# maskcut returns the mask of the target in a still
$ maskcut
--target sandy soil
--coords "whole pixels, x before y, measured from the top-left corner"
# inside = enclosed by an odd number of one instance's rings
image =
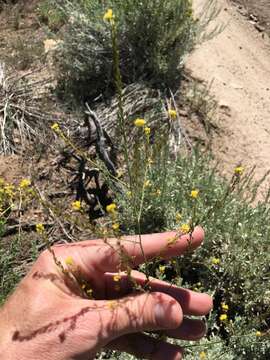
[[[218,115],[218,121],[221,132],[213,139],[213,150],[221,164],[221,168],[227,175],[231,172],[234,166],[240,163],[248,167],[257,166],[256,175],[257,180],[264,175],[266,171],[270,169],[270,67],[270,42],[267,34],[263,37],[246,18],[242,16],[229,0],[217,0],[222,10],[215,22],[228,24],[224,31],[212,40],[205,43],[192,54],[188,60],[188,66],[193,76],[203,80],[207,83],[213,82],[210,92],[216,97],[219,104]],[[202,0],[196,0],[195,5],[197,9],[201,6]],[[270,185],[270,179],[267,184]]]

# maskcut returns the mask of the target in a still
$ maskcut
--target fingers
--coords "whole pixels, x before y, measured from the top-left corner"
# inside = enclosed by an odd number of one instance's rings
[[[205,335],[206,331],[206,327],[205,323],[201,320],[198,320],[185,318],[182,323],[177,329],[167,330],[163,333],[167,336],[173,338],[190,341],[195,341],[200,339]]]
[[[117,300],[105,301],[96,301],[97,306],[95,312],[91,311],[84,316],[82,328],[88,328],[98,323],[103,333],[100,338],[107,338],[107,343],[123,335],[139,332],[164,330],[171,329],[175,329],[179,327],[183,319],[183,314],[180,306],[177,301],[165,294],[157,293],[143,293],[134,295]],[[85,300],[81,300],[79,305],[86,308],[93,306],[93,301]]]
[[[153,338],[144,334],[137,334],[130,334],[122,337],[109,344],[107,347],[110,349],[129,353],[139,358],[147,359],[152,360],[178,360],[182,359],[182,351],[180,347]]]
[[[159,292],[167,294],[175,299],[180,305],[184,314],[187,315],[202,316],[207,314],[211,311],[212,307],[212,298],[208,295],[199,293],[189,290],[178,287],[157,279],[151,278],[148,284],[147,279],[144,274],[137,271],[132,271],[131,275],[133,282],[131,282],[129,277],[125,273],[121,274],[121,277],[118,282],[114,281],[114,274],[109,273],[105,274],[106,282],[107,293],[108,297],[112,298],[116,298],[125,295],[132,290],[132,286],[134,285],[133,280],[136,284],[143,287],[147,284],[151,291],[155,292]]]
[[[120,240],[112,239],[108,239],[105,243],[104,240],[79,242],[68,247],[62,247],[62,251],[67,255],[67,248],[70,253],[69,255],[73,255],[85,274],[93,274],[93,271],[104,272],[114,272],[127,267],[127,264],[132,267],[143,263],[156,257],[160,257],[164,259],[168,259],[175,256],[183,254],[188,251],[196,248],[203,242],[204,234],[202,228],[196,227],[191,235],[186,235],[180,236],[175,232],[171,232],[147,235],[137,236],[133,236],[125,237]]]

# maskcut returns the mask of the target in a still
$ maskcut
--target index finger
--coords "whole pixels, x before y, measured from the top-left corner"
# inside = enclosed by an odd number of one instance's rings
[[[91,240],[77,243],[72,245],[74,249],[73,253],[76,257],[75,262],[79,261],[80,265],[85,273],[92,273],[96,271],[100,273],[111,272],[115,272],[126,269],[128,264],[129,267],[134,267],[145,262],[158,257],[165,259],[181,255],[190,250],[193,250],[201,244],[204,238],[204,233],[202,227],[196,227],[192,234],[179,236],[178,232],[170,232],[137,236],[129,236],[119,239],[97,240],[99,241]]]

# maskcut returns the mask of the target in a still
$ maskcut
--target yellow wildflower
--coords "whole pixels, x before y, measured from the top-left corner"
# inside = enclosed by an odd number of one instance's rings
[[[5,180],[2,178],[0,178],[0,186],[3,186],[5,184]]]
[[[146,136],[149,136],[151,132],[151,128],[146,126],[144,129],[144,132]]]
[[[117,306],[117,301],[110,300],[112,301],[108,301],[107,304],[108,308],[112,310],[114,310]]]
[[[86,293],[90,299],[91,297],[92,299],[93,291],[92,289],[88,289],[86,292]]]
[[[78,201],[74,201],[72,204],[72,209],[75,211],[80,211],[82,207],[81,201],[77,200]]]
[[[112,228],[114,231],[118,231],[120,227],[119,223],[114,223],[113,225],[112,223]]]
[[[169,116],[173,119],[176,119],[177,117],[177,112],[173,109],[169,109],[168,112]]]
[[[256,331],[255,335],[257,336],[255,337],[261,337],[262,336],[262,332],[260,331]]]
[[[224,312],[227,312],[229,310],[229,306],[225,303],[221,303],[221,307]]]
[[[4,186],[4,191],[7,196],[11,198],[15,195],[14,190],[14,186],[10,184],[8,184]]]
[[[117,207],[115,203],[111,203],[111,204],[106,206],[106,211],[109,213],[114,213],[115,212]]]
[[[118,274],[113,276],[113,281],[115,282],[119,282],[121,279],[121,275]]]
[[[201,360],[206,359],[206,353],[203,351],[201,351],[199,355],[199,356]]]
[[[223,320],[223,322],[227,320],[228,318],[227,314],[221,314],[219,318],[219,319],[222,323]]]
[[[132,196],[132,192],[130,191],[129,190],[126,194],[128,198],[131,198]]]
[[[36,232],[40,234],[43,234],[45,230],[45,228],[43,224],[42,223],[38,223],[37,225],[36,223]]]
[[[212,258],[212,263],[213,265],[217,265],[220,264],[220,259],[218,258]]]
[[[166,268],[166,266],[162,265],[160,265],[159,268],[160,273],[164,274],[163,273],[165,272]]]
[[[242,175],[244,171],[244,167],[240,166],[239,166],[234,169],[234,173],[237,175]]]
[[[19,186],[21,189],[29,187],[31,185],[31,181],[28,179],[22,179],[19,185]]]
[[[52,130],[57,131],[60,129],[59,126],[59,124],[58,123],[54,123],[51,127]]]
[[[182,224],[180,228],[180,232],[184,234],[186,234],[190,232],[190,226],[187,224]]]
[[[199,190],[197,189],[195,189],[191,191],[190,196],[195,199],[198,198],[199,192]]]
[[[137,118],[134,122],[134,125],[137,127],[144,127],[146,123],[146,122],[145,120],[141,118]]]
[[[71,266],[74,264],[73,258],[70,256],[68,256],[65,260],[65,264]],[[82,287],[83,289],[83,286]]]
[[[104,15],[103,18],[104,21],[109,21],[111,22],[114,18],[113,10],[112,9],[108,9]]]

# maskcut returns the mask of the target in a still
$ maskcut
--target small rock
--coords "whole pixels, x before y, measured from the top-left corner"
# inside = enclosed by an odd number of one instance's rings
[[[256,29],[260,32],[264,32],[265,30],[266,29],[262,26],[258,24],[256,24],[254,25]]]

